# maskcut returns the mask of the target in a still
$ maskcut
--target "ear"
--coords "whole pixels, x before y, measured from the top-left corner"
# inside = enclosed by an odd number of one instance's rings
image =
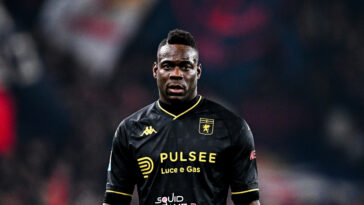
[[[157,74],[158,66],[156,62],[154,62],[153,69],[152,68],[153,72],[153,77],[156,78],[157,78]]]
[[[197,75],[198,79],[200,79],[202,71],[202,65],[200,62],[197,67]]]

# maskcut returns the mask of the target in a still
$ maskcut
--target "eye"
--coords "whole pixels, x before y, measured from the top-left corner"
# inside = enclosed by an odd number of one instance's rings
[[[185,64],[181,64],[181,66],[180,66],[182,70],[186,71],[193,68],[193,66],[192,65],[188,63],[183,63]]]
[[[162,68],[168,70],[172,68],[172,65],[169,63],[163,63],[161,66]]]

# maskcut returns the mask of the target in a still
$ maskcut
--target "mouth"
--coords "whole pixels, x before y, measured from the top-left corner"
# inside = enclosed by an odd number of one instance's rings
[[[182,85],[178,84],[171,84],[167,86],[167,90],[170,94],[179,95],[183,93],[184,91],[184,87]]]

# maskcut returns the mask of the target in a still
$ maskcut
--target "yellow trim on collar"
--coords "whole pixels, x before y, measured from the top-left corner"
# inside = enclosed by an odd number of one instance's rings
[[[233,196],[235,194],[242,194],[250,192],[256,191],[260,190],[257,188],[256,189],[252,189],[244,191],[236,192],[232,192]]]
[[[159,102],[160,101],[157,101],[159,108],[166,113],[172,116],[173,118],[174,116],[173,120],[175,120],[181,116],[185,114],[191,110],[198,105],[202,98],[202,96],[199,96],[199,98],[197,102],[191,107],[183,112],[177,115],[175,115],[169,112],[163,108],[161,106]]]
[[[132,194],[124,193],[110,190],[106,190],[107,193],[113,193],[123,195],[132,197]]]

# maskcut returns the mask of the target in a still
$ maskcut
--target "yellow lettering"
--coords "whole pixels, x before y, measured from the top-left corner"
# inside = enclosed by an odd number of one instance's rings
[[[198,167],[188,166],[186,169],[188,173],[200,173],[200,167]]]
[[[160,157],[161,163],[164,163],[162,162],[168,158],[168,154],[166,153],[160,153]]]
[[[187,159],[183,158],[183,152],[180,152],[180,161],[183,162],[187,161]]]
[[[178,159],[178,153],[176,152],[174,152],[175,159],[174,157],[173,159],[172,152],[170,152],[170,161],[172,162],[176,162]]]
[[[215,162],[216,158],[216,153],[210,153],[209,156],[209,162],[211,163],[215,163],[216,161]]]
[[[200,152],[199,155],[199,161],[202,162],[206,162],[206,154],[208,153],[204,152]]]
[[[188,153],[188,157],[184,156],[184,152],[174,152],[164,153],[160,153],[160,162],[162,163],[169,160],[171,162],[175,162],[179,161],[182,162],[186,162],[188,161],[193,162],[197,160],[200,162],[216,163],[216,158],[217,154],[215,153],[201,152],[191,151]]]
[[[167,169],[161,168],[161,173],[162,175],[167,174],[178,173],[178,169],[176,168],[165,168]]]
[[[189,161],[195,161],[196,159],[196,152],[192,151],[189,153]]]

